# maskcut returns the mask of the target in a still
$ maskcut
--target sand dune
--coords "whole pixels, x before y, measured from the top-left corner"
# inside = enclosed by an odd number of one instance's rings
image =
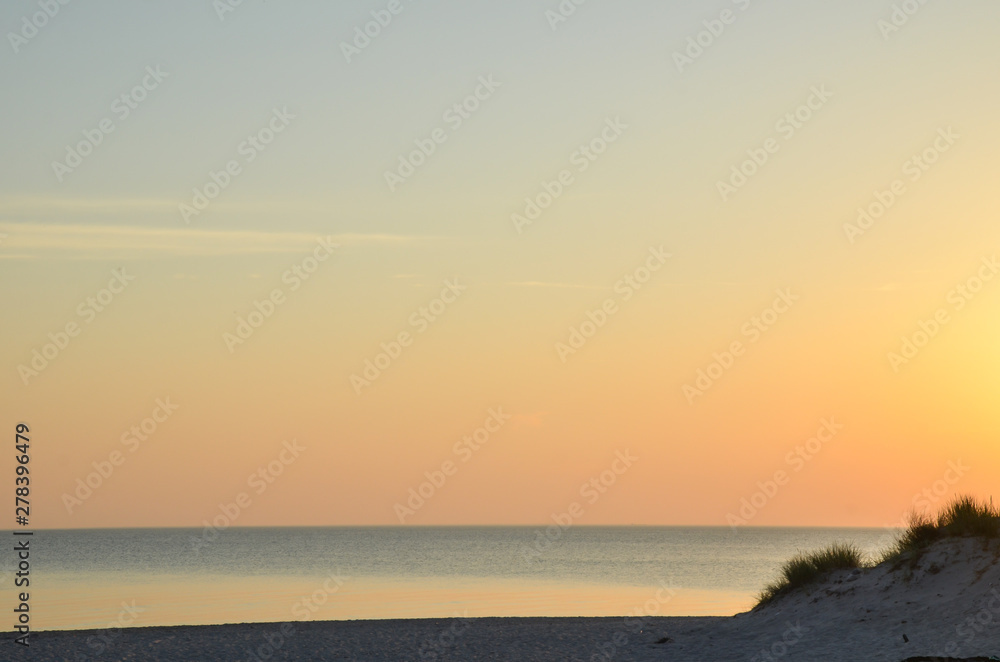
[[[819,584],[780,598],[756,610],[710,624],[690,626],[676,632],[668,655],[659,659],[683,661],[724,660],[887,660],[895,662],[917,657],[970,658],[1000,656],[1000,548],[995,542],[984,550],[984,542],[969,538],[950,538],[933,543],[916,563],[884,564],[872,569],[836,572]]]

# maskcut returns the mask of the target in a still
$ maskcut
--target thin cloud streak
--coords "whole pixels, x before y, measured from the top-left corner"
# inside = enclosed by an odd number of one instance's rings
[[[568,283],[532,281],[522,281],[520,282],[512,282],[506,283],[510,286],[519,287],[542,288],[575,289],[598,290],[606,290],[611,288],[598,286]]]
[[[329,237],[339,245],[390,244],[412,241],[416,238],[399,235],[349,233],[328,235],[320,233],[204,230],[184,228],[154,228],[131,226],[0,223],[0,232],[8,235],[0,250],[0,260],[17,257],[87,259],[137,259],[154,257],[207,256],[296,253],[310,248],[321,238]]]

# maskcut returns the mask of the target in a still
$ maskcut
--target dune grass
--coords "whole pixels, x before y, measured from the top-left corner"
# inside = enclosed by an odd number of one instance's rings
[[[807,554],[798,554],[783,565],[779,579],[765,587],[758,596],[758,606],[764,605],[779,596],[819,580],[824,575],[835,570],[860,568],[864,565],[863,555],[857,547],[850,543],[836,543],[823,550]]]
[[[991,538],[996,538],[1000,532],[1000,512],[991,503],[979,502],[971,497],[965,496],[957,499],[946,507],[939,517],[937,526],[949,536],[971,536]]]
[[[911,515],[907,527],[896,542],[873,562],[869,562],[855,545],[848,543],[837,543],[821,551],[797,555],[783,565],[779,579],[768,585],[758,594],[756,607],[762,606],[781,596],[818,581],[829,572],[842,569],[868,568],[887,562],[898,565],[905,559],[910,560],[911,570],[917,564],[923,551],[933,542],[946,538],[971,537],[982,539],[985,544],[1000,537],[1000,510],[991,503],[981,502],[970,496],[960,496],[948,504],[936,518],[918,514]]]
[[[880,561],[897,561],[905,557],[915,560],[928,545],[943,538],[970,537],[980,538],[986,541],[1000,537],[1000,511],[991,503],[981,502],[970,496],[960,496],[947,505],[935,520],[926,515],[911,515],[908,525],[896,543],[882,554]]]

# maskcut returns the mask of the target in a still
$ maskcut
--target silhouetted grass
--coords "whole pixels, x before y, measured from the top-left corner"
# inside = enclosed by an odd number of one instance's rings
[[[912,514],[906,528],[895,543],[881,554],[876,563],[892,562],[896,568],[905,559],[909,561],[911,573],[918,563],[923,551],[933,542],[946,538],[972,537],[982,539],[985,544],[1000,537],[1000,510],[989,503],[981,502],[970,496],[960,496],[947,505],[935,519],[925,514]],[[860,550],[854,544],[838,543],[818,552],[797,555],[784,564],[778,580],[766,586],[758,595],[757,607],[764,605],[778,597],[819,580],[831,571],[842,569],[869,568],[876,564],[866,562]]]
[[[914,513],[910,515],[907,527],[896,542],[882,553],[879,559],[879,563],[886,562],[896,562],[904,555],[924,548],[933,542],[943,537],[943,532],[931,518],[925,514],[918,514]]]
[[[897,542],[881,556],[881,561],[897,561],[907,555],[915,562],[922,551],[931,543],[943,538],[976,537],[985,541],[1000,537],[1000,511],[990,503],[980,502],[970,496],[960,496],[946,506],[935,520],[926,515],[911,515],[908,525]]]
[[[939,516],[937,525],[948,536],[973,536],[989,538],[996,538],[1000,532],[1000,512],[990,503],[980,502],[969,496],[962,496],[947,506]]]
[[[847,543],[836,543],[823,550],[807,554],[798,554],[782,566],[780,579],[768,585],[758,596],[758,606],[764,605],[779,596],[819,580],[825,575],[835,570],[859,568],[863,566],[863,559],[860,551],[855,545]]]

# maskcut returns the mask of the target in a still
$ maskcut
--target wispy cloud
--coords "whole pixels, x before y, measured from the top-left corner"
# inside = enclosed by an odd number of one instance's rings
[[[548,282],[536,281],[521,281],[519,282],[509,282],[508,285],[516,287],[543,288],[572,289],[601,290],[611,289],[608,287],[601,287],[590,285],[571,283]]]
[[[0,222],[0,235],[7,235],[0,249],[0,259],[20,258],[115,259],[148,259],[154,257],[209,256],[298,253],[311,248],[319,238],[329,236],[340,245],[407,242],[415,238],[400,235],[380,234],[344,234],[326,235],[302,232],[222,231],[182,228],[158,228],[133,226],[46,224]]]
[[[8,195],[0,197],[0,206],[6,214],[29,215],[60,213],[109,213],[124,212],[128,213],[166,211],[176,212],[178,204],[176,200],[153,198],[76,198],[38,197],[18,195]]]

